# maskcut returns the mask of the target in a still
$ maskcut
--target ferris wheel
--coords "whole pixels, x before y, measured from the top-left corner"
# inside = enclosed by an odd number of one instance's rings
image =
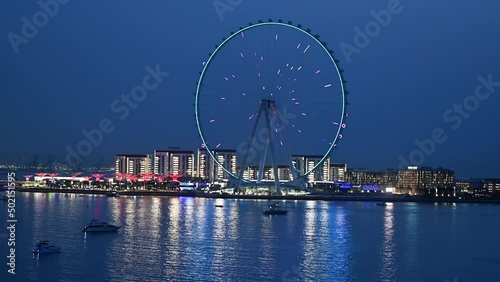
[[[326,42],[320,41],[319,35],[313,35],[310,30],[289,22],[269,20],[265,22],[252,23],[233,32],[218,45],[203,65],[197,85],[194,104],[197,129],[202,142],[201,147],[205,149],[216,164],[231,177],[237,180],[237,188],[243,183],[259,183],[263,180],[264,168],[271,162],[276,191],[280,194],[280,178],[279,167],[287,166],[292,185],[301,186],[307,176],[319,168],[337,146],[346,125],[345,120],[347,116],[347,92],[343,72]],[[221,162],[213,152],[220,149],[235,149],[239,163],[237,169]],[[315,156],[317,160],[313,165],[301,167],[293,159],[294,155]],[[245,177],[245,172],[252,165],[258,168],[258,178],[253,181]]]

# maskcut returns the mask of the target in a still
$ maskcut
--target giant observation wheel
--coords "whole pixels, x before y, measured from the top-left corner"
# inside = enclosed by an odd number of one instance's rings
[[[194,103],[196,124],[202,143],[213,162],[231,178],[236,179],[240,183],[253,183],[245,171],[253,164],[259,164],[257,183],[263,179],[263,168],[271,158],[277,192],[280,192],[280,176],[278,172],[280,165],[286,163],[289,168],[286,173],[291,175],[291,183],[307,176],[319,169],[337,146],[346,125],[347,109],[347,98],[346,81],[334,53],[320,37],[299,25],[288,22],[270,20],[265,22],[252,23],[233,32],[218,45],[203,64],[197,84]],[[239,161],[237,169],[222,160],[215,152],[222,149],[235,149]],[[316,162],[309,164],[299,163],[293,159],[293,155],[314,156]]]

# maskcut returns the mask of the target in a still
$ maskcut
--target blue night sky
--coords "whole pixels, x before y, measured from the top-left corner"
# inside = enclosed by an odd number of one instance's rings
[[[458,177],[500,177],[498,166],[500,139],[498,128],[500,101],[500,40],[498,36],[500,3],[490,0],[471,2],[417,0],[395,1],[306,1],[222,0],[217,2],[235,4],[228,10],[218,13],[212,1],[66,1],[31,38],[22,39],[23,16],[33,23],[33,15],[43,9],[34,1],[8,1],[0,11],[0,53],[1,132],[0,163],[31,158],[37,152],[43,162],[49,154],[54,154],[59,162],[64,162],[68,146],[75,148],[84,137],[82,131],[97,128],[102,120],[115,130],[103,135],[102,142],[93,147],[85,162],[92,163],[101,158],[111,161],[116,153],[150,153],[154,150],[177,146],[187,149],[197,149],[201,142],[195,126],[193,101],[199,71],[216,45],[241,25],[271,18],[298,23],[318,34],[333,49],[348,82],[349,100],[347,126],[333,156],[333,162],[347,162],[349,167],[372,169],[397,169],[403,158],[420,165],[455,169]],[[116,111],[123,103],[115,101],[138,85],[142,85],[148,66],[153,69],[158,66],[169,77],[159,77],[160,83],[150,80],[155,86],[134,109]],[[356,44],[356,27],[362,30],[375,18],[370,11],[387,10],[388,2],[394,12],[386,25],[370,35],[364,45]],[[305,150],[314,145],[320,134],[311,133],[301,137]],[[421,150],[415,141],[433,137],[440,142]],[[312,122],[309,130],[320,132],[325,129],[318,123]],[[250,131],[251,123],[234,129]],[[479,75],[494,82],[480,84]],[[229,132],[215,132],[219,136],[233,137]],[[356,52],[347,55],[346,46],[350,46]],[[17,55],[10,40],[18,42]],[[454,104],[463,108],[461,114]]]

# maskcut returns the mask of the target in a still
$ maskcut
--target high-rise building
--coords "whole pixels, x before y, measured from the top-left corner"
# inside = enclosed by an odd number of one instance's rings
[[[406,193],[417,194],[449,195],[455,194],[455,173],[451,170],[440,168],[436,169],[427,167],[420,168],[415,166],[411,166],[407,169],[398,171],[397,188],[399,190]]]
[[[151,160],[150,155],[146,154],[117,154],[115,157],[115,173],[125,173],[135,175],[145,174],[151,172]]]
[[[180,150],[174,149],[176,150],[154,150],[154,173],[162,175],[174,174],[178,174],[189,177],[195,176],[194,173],[194,151],[186,151]]]
[[[307,172],[312,170],[321,160],[324,156],[316,155],[292,155],[292,163],[293,165],[301,175],[305,174]],[[308,181],[328,181],[330,178],[330,158],[326,158],[323,163],[308,175]]]
[[[207,149],[202,148],[198,150],[197,167],[198,176],[202,178],[210,181],[217,180],[227,180],[231,177],[225,170],[214,161],[207,150]],[[214,149],[216,150],[211,150],[211,152],[218,162],[231,172],[231,173],[236,174],[237,172],[236,154],[236,150],[222,149]]]
[[[330,164],[330,174],[329,181],[338,181],[342,182],[346,181],[347,168],[347,164]]]

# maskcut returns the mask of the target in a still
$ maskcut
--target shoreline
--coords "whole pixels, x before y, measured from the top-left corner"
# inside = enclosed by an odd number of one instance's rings
[[[335,201],[356,201],[379,202],[404,202],[427,203],[459,203],[482,204],[500,204],[500,199],[487,199],[475,198],[461,199],[457,197],[434,197],[434,198],[418,196],[409,196],[396,194],[370,195],[363,194],[345,195],[310,195],[296,196],[288,195],[276,196],[254,195],[211,194],[191,191],[168,192],[150,191],[123,191],[116,193],[122,196],[150,196],[173,197],[193,197],[219,199],[235,199],[258,200],[290,200]],[[113,191],[98,190],[43,188],[15,188],[16,192],[41,193],[58,193],[81,194],[106,195]]]

